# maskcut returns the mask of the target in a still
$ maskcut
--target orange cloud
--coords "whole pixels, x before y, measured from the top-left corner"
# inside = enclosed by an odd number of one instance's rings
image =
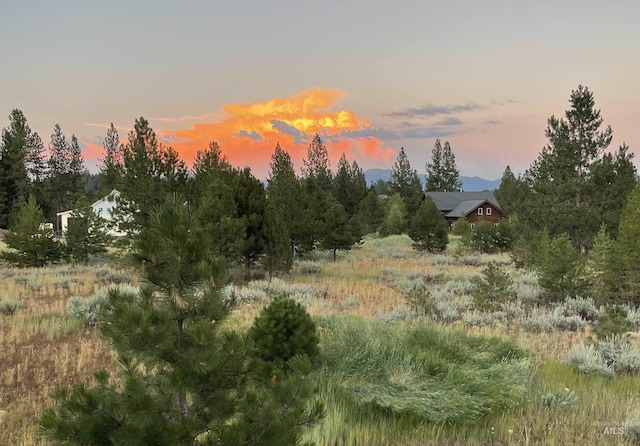
[[[277,141],[289,152],[298,170],[306,154],[309,141],[318,132],[327,145],[332,165],[334,168],[343,151],[350,161],[357,160],[361,165],[368,160],[389,162],[395,155],[395,151],[384,145],[383,141],[373,136],[349,136],[342,133],[372,129],[371,122],[347,110],[331,111],[344,96],[344,91],[333,89],[316,88],[299,93],[287,98],[276,98],[261,102],[245,104],[229,104],[222,107],[223,117],[216,122],[195,124],[192,128],[180,130],[155,130],[160,139],[177,150],[185,161],[190,164],[198,150],[206,148],[211,140],[218,142],[223,152],[232,164],[239,167],[250,166],[257,177],[264,178],[268,176],[270,160]]]

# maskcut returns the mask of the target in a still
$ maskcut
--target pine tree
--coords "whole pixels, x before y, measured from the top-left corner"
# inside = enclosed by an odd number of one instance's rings
[[[287,272],[291,269],[293,261],[290,244],[289,235],[286,229],[286,224],[283,220],[284,211],[277,208],[275,203],[268,199],[265,210],[263,231],[265,239],[265,255],[262,263],[269,274],[269,279],[273,278],[273,273],[277,271]]]
[[[211,141],[207,149],[197,151],[192,170],[193,174],[190,183],[190,201],[197,204],[201,223],[209,235],[212,243],[211,249],[215,254],[223,257],[230,263],[238,260],[237,242],[242,239],[244,228],[243,222],[237,218],[238,212],[235,200],[233,185],[236,181],[235,171],[224,156],[218,143]]]
[[[77,138],[73,135],[70,142],[68,142],[60,126],[56,124],[52,135],[49,150],[47,185],[48,202],[51,206],[48,210],[47,218],[52,220],[56,217],[56,213],[71,209],[79,197],[83,195],[83,187],[81,181],[83,170],[83,159]]]
[[[527,184],[520,176],[516,178],[508,165],[504,170],[501,180],[500,185],[495,192],[495,196],[502,209],[508,214],[520,214],[524,210],[526,210],[526,201],[528,198],[530,190]]]
[[[446,221],[443,219],[440,212],[431,198],[427,196],[415,215],[410,222],[408,234],[413,241],[413,247],[419,251],[440,252],[446,249],[448,242],[448,230]]]
[[[615,153],[605,153],[601,159],[591,167],[592,182],[590,191],[593,196],[593,200],[601,222],[605,224],[609,235],[613,238],[617,238],[620,219],[627,197],[634,188],[637,182],[637,172],[633,161],[634,155],[624,143]]]
[[[412,217],[420,206],[423,192],[421,183],[416,170],[412,169],[403,147],[401,149],[396,161],[393,166],[390,181],[392,194],[399,194],[404,202],[406,210],[408,216]]]
[[[377,232],[384,218],[384,209],[380,199],[374,191],[370,190],[360,204],[356,218],[360,222],[361,234],[365,235]]]
[[[309,145],[308,149],[307,156],[303,161],[304,165],[303,170],[303,176],[306,178],[313,178],[317,183],[320,190],[329,192],[331,190],[332,176],[327,148],[326,146],[318,134],[316,134]]]
[[[636,304],[640,303],[640,184],[638,184],[628,196],[620,221],[618,232],[618,239],[616,249],[618,255],[621,263],[622,281],[621,279],[622,296],[626,301]]]
[[[558,302],[570,297],[581,296],[585,289],[586,284],[584,280],[584,259],[573,247],[567,235],[563,234],[553,239],[549,237],[549,231],[545,229],[542,234],[536,258],[536,262],[539,276],[539,284],[543,288],[545,299],[551,302]]]
[[[38,133],[32,132],[22,111],[16,109],[11,112],[9,126],[3,129],[0,146],[0,206],[0,228],[8,228],[15,211],[16,205],[27,200],[31,192],[39,197],[43,196],[42,191],[34,190],[34,182],[37,186],[41,181],[44,174],[44,163],[42,155],[44,148]]]
[[[0,253],[0,258],[21,267],[41,267],[47,264],[59,261],[63,255],[63,249],[59,242],[55,239],[53,230],[46,225],[42,211],[37,204],[32,194],[26,203],[19,206],[15,222],[4,238],[4,242],[9,249]]]
[[[155,132],[150,126],[147,120],[142,117],[135,121],[134,130],[129,133],[127,143],[121,147],[122,157],[122,179],[119,186],[121,194],[116,208],[113,213],[119,230],[127,234],[130,239],[146,225],[152,209],[160,205],[168,193],[185,192],[186,188],[188,173],[185,163],[178,158],[177,154],[172,148],[164,146],[158,142]]]
[[[360,240],[360,236],[352,221],[343,207],[333,196],[328,196],[323,215],[323,222],[320,237],[320,246],[324,249],[332,251],[334,262],[336,259],[336,254],[337,250],[350,250],[354,244]]]
[[[532,192],[523,215],[532,226],[540,228],[541,221],[548,227],[551,235],[555,237],[566,232],[579,252],[590,246],[602,220],[601,212],[610,206],[602,201],[606,197],[595,188],[597,184],[603,185],[600,175],[608,175],[608,168],[598,168],[603,161],[603,153],[608,147],[612,138],[612,131],[610,127],[600,130],[603,123],[600,111],[596,109],[593,95],[586,87],[580,86],[572,92],[570,99],[571,106],[563,118],[549,117],[546,132],[549,143],[543,150],[526,174]],[[626,149],[622,149],[615,157],[623,163],[619,166],[623,171],[628,169]],[[621,181],[628,184],[619,190],[629,189],[626,172]],[[545,218],[539,219],[543,213]]]
[[[263,228],[266,203],[266,197],[263,184],[256,178],[252,174],[249,167],[235,171],[235,180],[232,184],[233,190],[234,200],[236,204],[236,217],[241,224],[242,234],[236,241],[236,250],[246,269],[246,277],[250,279],[250,268],[258,258],[264,251],[264,237]]]
[[[65,233],[65,237],[68,251],[76,261],[80,261],[87,263],[90,255],[104,253],[110,241],[106,225],[106,221],[99,215],[95,211],[89,202],[85,197],[81,197],[76,203],[68,223],[68,227]]]
[[[384,204],[385,216],[379,228],[379,236],[384,237],[396,234],[402,234],[407,228],[407,213],[405,204],[400,195],[396,193],[386,200]]]
[[[621,259],[616,250],[616,245],[609,235],[606,229],[604,222],[594,240],[593,246],[586,266],[589,289],[592,298],[598,303],[603,304],[607,304],[618,299],[620,295],[621,272],[623,268]]]
[[[338,163],[338,169],[333,180],[333,195],[342,205],[349,216],[352,217],[357,213],[358,207],[361,202],[367,194],[366,180],[362,170],[355,160],[350,166],[349,164],[344,153],[343,153]]]
[[[301,426],[317,418],[322,412],[321,406],[307,407],[307,399],[311,394],[309,380],[302,379],[312,371],[308,361],[291,361],[289,371],[271,374],[251,361],[250,340],[226,328],[224,322],[231,312],[233,302],[222,297],[224,265],[210,254],[207,234],[200,228],[198,215],[188,207],[183,196],[173,194],[149,218],[149,224],[143,228],[134,245],[133,258],[141,268],[144,284],[138,293],[112,289],[98,315],[98,328],[118,354],[118,376],[111,378],[105,370],[96,372],[93,387],[78,384],[70,388],[61,387],[53,395],[56,405],[45,411],[41,419],[42,432],[50,439],[61,444],[94,445],[134,444],[139,445],[169,444],[190,446],[195,444],[224,445],[262,444],[267,445],[292,445],[298,443]]]
[[[500,304],[506,303],[512,295],[512,287],[513,281],[507,272],[497,263],[491,260],[487,265],[482,272],[481,278],[474,284],[473,295],[476,307],[484,311],[499,308]]]
[[[100,174],[102,178],[103,192],[108,193],[115,189],[119,188],[120,183],[123,171],[123,162],[122,151],[118,132],[113,123],[111,123],[103,143],[105,155],[101,161]]]
[[[440,139],[436,139],[432,153],[431,162],[427,162],[426,167],[427,178],[426,187],[426,191],[432,191],[449,192],[462,190],[462,184],[459,178],[459,172],[456,166],[455,157],[451,149],[448,140],[442,148]]]
[[[296,244],[299,244],[302,225],[301,217],[303,210],[301,200],[301,189],[300,184],[296,175],[290,155],[277,143],[272,156],[270,164],[270,172],[268,180],[267,193],[268,200],[274,204],[275,208],[283,212],[282,219],[285,223],[287,232],[290,239],[292,256],[295,251]]]

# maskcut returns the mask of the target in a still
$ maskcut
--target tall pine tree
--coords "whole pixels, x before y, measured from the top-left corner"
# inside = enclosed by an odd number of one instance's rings
[[[431,161],[426,164],[427,181],[426,182],[426,191],[452,192],[462,190],[462,184],[459,178],[459,172],[456,166],[455,157],[451,149],[448,141],[442,146],[440,139],[436,139],[432,153]]]
[[[534,227],[546,224],[553,238],[565,232],[579,251],[590,247],[603,219],[602,211],[608,208],[622,208],[621,202],[607,204],[608,197],[600,190],[607,177],[617,185],[610,185],[619,192],[615,200],[623,200],[630,188],[628,171],[633,171],[624,145],[611,159],[603,155],[612,140],[612,129],[608,126],[602,130],[603,118],[595,106],[594,96],[588,88],[580,86],[570,95],[570,107],[562,118],[550,116],[546,133],[549,143],[542,151],[525,175],[532,192],[522,216]],[[626,172],[618,178],[611,174],[614,158],[619,165],[620,172]]]
[[[34,183],[38,186],[44,175],[45,167],[43,157],[44,147],[38,133],[32,132],[22,111],[14,109],[9,116],[10,121],[9,126],[3,129],[0,144],[0,228],[8,228],[17,205],[26,201],[30,194],[33,193],[41,200],[44,196],[41,190],[34,190]]]
[[[103,143],[105,153],[104,157],[101,161],[100,172],[102,179],[103,193],[109,193],[113,190],[119,188],[120,182],[122,177],[123,163],[122,151],[121,149],[119,135],[113,123],[111,123]]]
[[[421,203],[423,192],[421,183],[416,170],[412,169],[409,161],[403,147],[401,148],[396,161],[393,166],[390,181],[391,194],[399,194],[404,203],[407,214],[410,218],[414,215]]]

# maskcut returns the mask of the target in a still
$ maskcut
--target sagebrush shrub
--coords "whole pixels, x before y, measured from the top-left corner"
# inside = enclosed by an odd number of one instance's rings
[[[11,298],[0,301],[0,314],[5,315],[13,315],[19,310],[24,307],[24,301],[15,299],[16,298]]]
[[[606,364],[601,354],[595,345],[590,345],[576,344],[571,347],[567,354],[567,362],[584,374],[601,376],[610,379],[614,378],[616,374],[614,369]]]

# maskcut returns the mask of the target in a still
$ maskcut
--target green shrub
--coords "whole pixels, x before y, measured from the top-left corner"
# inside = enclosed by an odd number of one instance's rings
[[[0,314],[5,315],[13,315],[19,310],[24,307],[24,301],[15,299],[16,298],[11,298],[0,301]]]
[[[315,324],[303,306],[290,298],[276,297],[269,305],[265,307],[257,317],[249,331],[249,335],[254,342],[254,354],[261,360],[272,363],[279,367],[284,368],[289,360],[298,355],[305,355],[311,358],[316,356],[319,352],[319,341]]]

